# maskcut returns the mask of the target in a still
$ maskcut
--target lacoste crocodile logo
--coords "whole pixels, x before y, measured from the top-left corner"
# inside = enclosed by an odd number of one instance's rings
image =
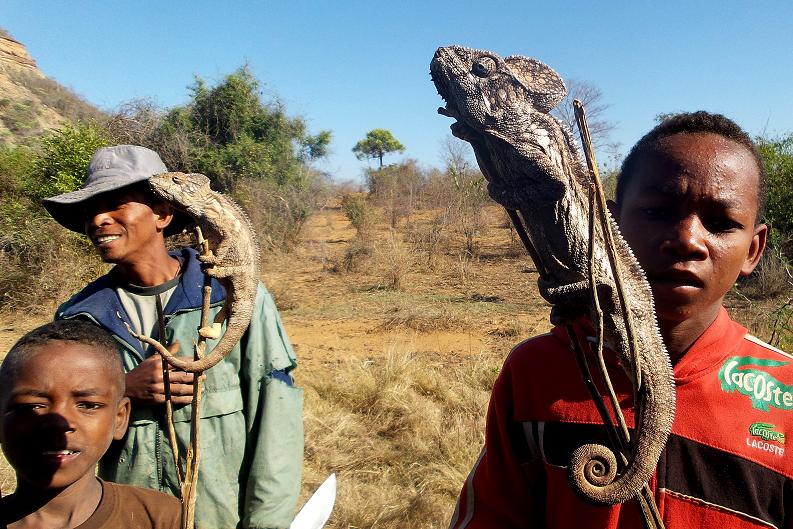
[[[761,438],[766,441],[776,442],[780,444],[785,444],[785,434],[774,430],[775,425],[767,423],[758,422],[752,424],[749,429],[750,435]]]
[[[738,392],[750,398],[753,408],[767,412],[771,406],[784,410],[793,410],[793,386],[789,386],[781,382],[770,374],[754,367],[781,367],[789,363],[780,361],[747,357],[734,356],[727,359],[719,371],[719,377],[721,384],[721,389],[726,392]]]

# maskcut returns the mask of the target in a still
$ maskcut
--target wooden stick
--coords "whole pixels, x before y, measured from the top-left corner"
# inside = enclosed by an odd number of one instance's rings
[[[194,529],[194,524],[198,474],[201,459],[200,442],[200,409],[204,378],[202,372],[196,372],[194,378],[191,417],[191,433],[186,455],[185,476],[181,489],[182,501],[182,529]],[[206,327],[209,323],[209,313],[211,298],[211,278],[206,274],[204,277],[202,307],[201,312],[201,328]],[[200,335],[195,345],[195,359],[200,359],[204,354],[206,343],[206,339]],[[203,236],[201,229],[196,227],[197,237],[202,249],[202,255],[209,255],[210,252],[208,242]]]
[[[597,293],[597,285],[592,284],[594,280],[594,258],[593,247],[595,218],[594,209],[598,209],[598,220],[602,230],[607,253],[614,276],[616,289],[620,303],[630,345],[634,352],[636,391],[638,392],[641,385],[640,367],[637,343],[629,310],[629,305],[624,293],[623,282],[617,260],[610,220],[607,213],[606,201],[599,174],[583,105],[579,100],[574,100],[573,106],[581,137],[583,149],[591,177],[590,212],[590,278],[593,301],[598,319],[598,348],[597,352],[600,371],[608,389],[609,399],[618,423],[623,445],[628,447],[629,439],[629,432],[607,371],[603,355],[602,316]],[[636,497],[645,526],[651,529],[656,527],[661,528],[665,527],[648,484],[644,484]],[[623,462],[627,462],[624,454],[619,453]]]
[[[573,104],[575,116],[580,130],[583,148],[587,164],[591,174],[599,209],[599,218],[603,233],[605,245],[614,277],[616,288],[622,311],[625,316],[626,333],[631,344],[636,351],[636,335],[633,329],[633,323],[630,317],[630,306],[625,294],[623,286],[622,273],[618,265],[613,234],[607,211],[607,206],[592,145],[583,104],[578,100],[574,100]],[[634,377],[637,389],[642,386],[639,354],[634,354],[635,370]]]
[[[162,369],[165,398],[165,420],[176,472],[178,484],[181,490],[182,482],[182,473],[180,467],[180,455],[173,420],[173,410],[172,397],[170,389],[170,371],[168,363],[163,359],[162,362]],[[157,311],[159,340],[165,340],[165,327],[162,301],[159,294],[156,297],[156,307]]]

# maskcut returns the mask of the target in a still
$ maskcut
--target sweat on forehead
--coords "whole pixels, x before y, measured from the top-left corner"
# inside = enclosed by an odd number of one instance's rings
[[[101,358],[106,365],[107,371],[102,374],[102,379],[115,382],[119,390],[119,395],[123,395],[124,389],[124,372],[115,341],[108,333],[99,327],[86,321],[78,320],[57,320],[32,330],[19,339],[9,352],[0,367],[0,396],[4,400],[6,392],[25,367],[28,360],[39,350],[55,342],[72,342],[91,347],[92,352]],[[67,366],[53,366],[59,369],[67,369]]]
[[[704,111],[698,111],[690,113],[681,113],[670,116],[665,119],[639,140],[633,147],[623,162],[617,182],[616,195],[616,203],[621,203],[624,197],[627,186],[633,176],[640,156],[649,152],[662,150],[665,139],[678,134],[685,134],[708,133],[717,135],[743,146],[750,153],[758,171],[757,206],[758,204],[756,221],[760,222],[765,213],[768,192],[767,177],[764,164],[755,143],[737,124],[725,116]]]

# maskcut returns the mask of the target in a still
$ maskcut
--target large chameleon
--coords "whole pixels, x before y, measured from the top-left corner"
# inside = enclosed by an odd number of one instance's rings
[[[253,229],[246,214],[231,198],[210,189],[210,179],[203,174],[170,172],[152,176],[148,182],[154,194],[177,209],[191,216],[202,229],[214,253],[198,257],[207,275],[221,281],[227,289],[227,297],[223,307],[215,317],[213,325],[199,329],[199,334],[205,338],[219,339],[218,343],[204,357],[197,360],[176,356],[166,347],[150,337],[136,334],[127,326],[135,337],[152,346],[170,365],[187,372],[202,372],[212,367],[228,355],[240,340],[250,324],[253,313],[258,284],[259,252]],[[227,319],[226,331],[220,334],[220,324]]]
[[[597,318],[590,296],[590,272],[589,171],[580,158],[569,130],[548,113],[567,95],[565,85],[556,72],[538,60],[520,56],[501,57],[488,51],[453,46],[437,49],[430,66],[433,82],[447,104],[437,111],[458,121],[451,126],[454,135],[471,143],[493,199],[511,211],[519,212],[527,226],[531,255],[540,273],[539,288],[541,295],[553,306],[551,318],[554,323],[569,323],[582,313]],[[615,235],[616,264],[622,278],[632,330],[627,327],[608,256],[603,230],[597,226],[594,232],[594,279],[602,312],[606,343],[617,355],[635,390],[636,424],[626,464],[619,471],[614,453],[604,445],[587,444],[574,451],[568,471],[572,487],[583,497],[597,504],[616,504],[634,497],[650,478],[666,442],[674,416],[674,384],[671,365],[656,323],[651,289],[640,266],[609,215],[608,220]]]

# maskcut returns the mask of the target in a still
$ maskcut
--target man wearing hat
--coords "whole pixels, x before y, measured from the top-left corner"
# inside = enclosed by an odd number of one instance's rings
[[[148,188],[148,177],[168,171],[156,152],[139,146],[122,145],[98,149],[92,157],[83,189],[43,200],[44,206],[57,221],[70,230],[86,234],[104,261],[116,265],[109,273],[92,282],[57,309],[56,319],[85,318],[108,330],[116,338],[126,371],[126,394],[134,402],[128,434],[121,442],[115,443],[100,462],[99,475],[109,480],[178,494],[178,476],[168,438],[164,415],[165,391],[161,358],[127,331],[122,321],[129,323],[137,333],[151,336],[167,344],[183,344],[182,355],[191,355],[200,322],[203,274],[194,249],[168,252],[164,237],[180,231],[190,220],[157,198]],[[291,522],[299,491],[303,447],[302,390],[294,386],[290,372],[297,364],[271,296],[260,283],[251,326],[229,356],[207,372],[201,410],[201,459],[195,527],[209,529],[258,528],[286,528]],[[182,456],[189,439],[193,374],[170,370],[169,376],[175,428]],[[211,303],[214,317],[227,295],[221,285],[213,279]]]

